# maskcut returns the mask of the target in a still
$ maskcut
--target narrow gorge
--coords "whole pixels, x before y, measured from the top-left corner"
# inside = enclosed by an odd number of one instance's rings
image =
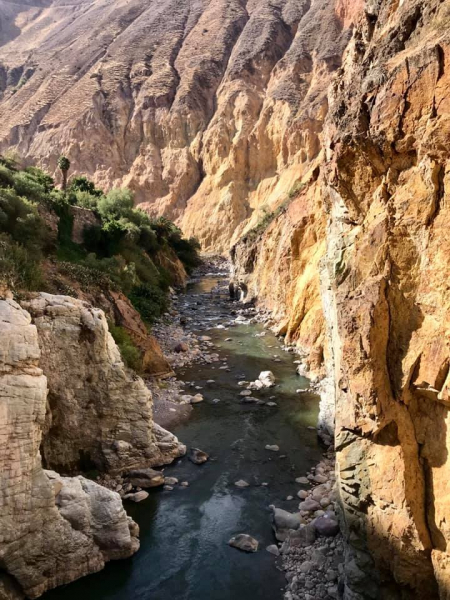
[[[0,599],[127,600],[132,597],[227,600],[232,597],[271,600],[450,600],[450,475],[448,422],[450,371],[449,237],[445,225],[450,185],[450,0],[147,0],[21,0],[0,2]]]

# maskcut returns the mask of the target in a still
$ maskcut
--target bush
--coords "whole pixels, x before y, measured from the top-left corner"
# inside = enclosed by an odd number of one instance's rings
[[[188,274],[190,274],[201,262],[199,251],[201,247],[200,244],[196,238],[183,239],[180,229],[171,233],[168,241],[183,264]]]
[[[299,181],[297,181],[290,190],[287,196],[291,199],[295,198],[305,186],[305,184]]]
[[[0,282],[10,289],[18,291],[24,289],[33,291],[41,289],[43,285],[43,278],[39,263],[35,256],[25,248],[14,241],[11,237],[6,234],[0,234]]]
[[[167,309],[167,296],[161,289],[147,284],[142,284],[134,287],[129,295],[129,299],[133,305],[140,314],[142,318],[146,323],[151,324],[155,322]]]
[[[3,187],[12,187],[14,184],[14,175],[13,171],[6,166],[2,164],[0,164],[0,186]]]
[[[36,205],[26,199],[19,197],[13,189],[8,188],[6,189],[0,189],[0,232],[9,234],[13,240],[20,243],[29,250],[38,254],[46,244],[48,240],[48,229],[42,218],[39,216]]]
[[[60,271],[72,279],[77,281],[83,291],[87,292],[96,290],[100,287],[104,290],[114,287],[109,277],[99,270],[92,268],[87,265],[61,261],[59,265]]]
[[[173,223],[164,217],[160,217],[157,219],[152,221],[151,224],[152,228],[156,233],[159,242],[162,242],[168,239],[175,227]]]
[[[17,170],[21,159],[17,152],[13,150],[8,150],[1,155],[0,156],[0,164],[5,166],[12,170]]]
[[[69,195],[74,198],[73,204],[82,208],[88,209],[97,212],[97,207],[98,197],[93,195],[87,191],[75,190],[70,190]]]
[[[34,178],[32,175],[24,171],[21,171],[14,174],[14,188],[18,195],[39,203],[45,201],[47,197],[47,192],[45,186]]]
[[[109,323],[109,330],[119,349],[124,363],[130,368],[140,372],[142,369],[142,356],[140,350],[135,345],[130,336],[124,328]]]
[[[112,189],[107,195],[100,198],[98,202],[98,211],[103,220],[109,221],[129,216],[133,208],[134,204],[133,196],[131,191],[127,189]]]
[[[28,167],[24,170],[28,175],[43,187],[46,193],[48,193],[53,190],[55,186],[53,178],[49,175],[40,169],[36,167]]]
[[[95,187],[94,183],[89,180],[84,176],[76,176],[71,179],[70,184],[70,191],[75,193],[79,192],[83,192],[95,198],[99,198],[103,196],[103,192]]]

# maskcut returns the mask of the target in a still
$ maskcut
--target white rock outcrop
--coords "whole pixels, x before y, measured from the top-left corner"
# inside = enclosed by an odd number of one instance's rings
[[[11,299],[0,300],[0,564],[2,568],[0,588],[6,590],[6,598],[20,597],[22,591],[30,598],[37,597],[50,588],[72,581],[84,575],[102,569],[107,560],[130,557],[139,547],[137,526],[125,513],[119,495],[81,477],[70,479],[43,471],[39,450],[46,418],[47,380],[39,366],[40,356],[37,327],[31,323],[30,315]]]
[[[22,305],[30,312],[38,331],[41,354],[40,365],[48,379],[49,396],[42,452],[45,466],[62,472],[94,468],[104,472],[117,473],[128,469],[166,464],[185,453],[185,449],[172,434],[152,423],[152,396],[142,379],[125,367],[118,348],[109,332],[105,314],[100,310],[83,301],[69,297],[42,293]]]

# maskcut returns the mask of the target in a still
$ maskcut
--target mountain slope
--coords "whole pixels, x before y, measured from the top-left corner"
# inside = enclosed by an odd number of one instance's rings
[[[71,159],[74,171],[89,174],[101,188],[125,185],[135,190],[137,201],[150,211],[178,220],[186,234],[196,234],[206,250],[227,250],[246,224],[248,229],[260,220],[262,207],[270,209],[282,202],[295,182],[300,179],[320,151],[319,137],[326,108],[326,89],[350,35],[350,17],[362,4],[362,0],[350,3],[339,0],[153,0],[144,4],[138,0],[107,0],[76,1],[66,5],[63,1],[11,4],[1,0],[5,9],[0,34],[0,152],[13,147],[24,157],[56,172],[58,154],[65,153]]]

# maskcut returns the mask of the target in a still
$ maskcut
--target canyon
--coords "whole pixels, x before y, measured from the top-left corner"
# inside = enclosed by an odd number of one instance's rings
[[[151,215],[172,218],[187,236],[197,237],[206,253],[229,253],[232,261],[231,292],[244,303],[256,304],[270,313],[269,327],[300,353],[299,373],[321,387],[321,433],[334,438],[340,523],[346,544],[339,594],[346,600],[450,599],[448,417],[450,372],[448,263],[450,239],[446,225],[449,189],[450,80],[449,75],[450,6],[447,0],[170,0],[155,2],[87,0],[65,4],[55,0],[14,3],[0,0],[0,153],[17,152],[27,164],[38,164],[58,177],[57,160],[62,153],[71,158],[72,174],[85,173],[100,187],[126,186],[134,191],[137,205]],[[95,467],[106,473],[166,464],[185,451],[176,438],[152,425],[151,394],[141,380],[132,378],[125,369],[97,299],[39,294],[19,304],[6,293],[0,303],[2,332],[1,364],[2,430],[2,504],[0,550],[0,597],[11,598],[16,584],[30,597],[102,567],[107,560],[129,556],[137,550],[137,525],[125,515],[118,495],[80,476],[62,477],[53,472]],[[139,324],[127,327],[141,340],[154,373],[170,372],[170,366]],[[106,505],[112,515],[108,530],[95,525]],[[50,538],[60,565],[38,550]],[[70,498],[82,507],[76,527],[71,520]],[[125,298],[113,302],[131,317]]]

